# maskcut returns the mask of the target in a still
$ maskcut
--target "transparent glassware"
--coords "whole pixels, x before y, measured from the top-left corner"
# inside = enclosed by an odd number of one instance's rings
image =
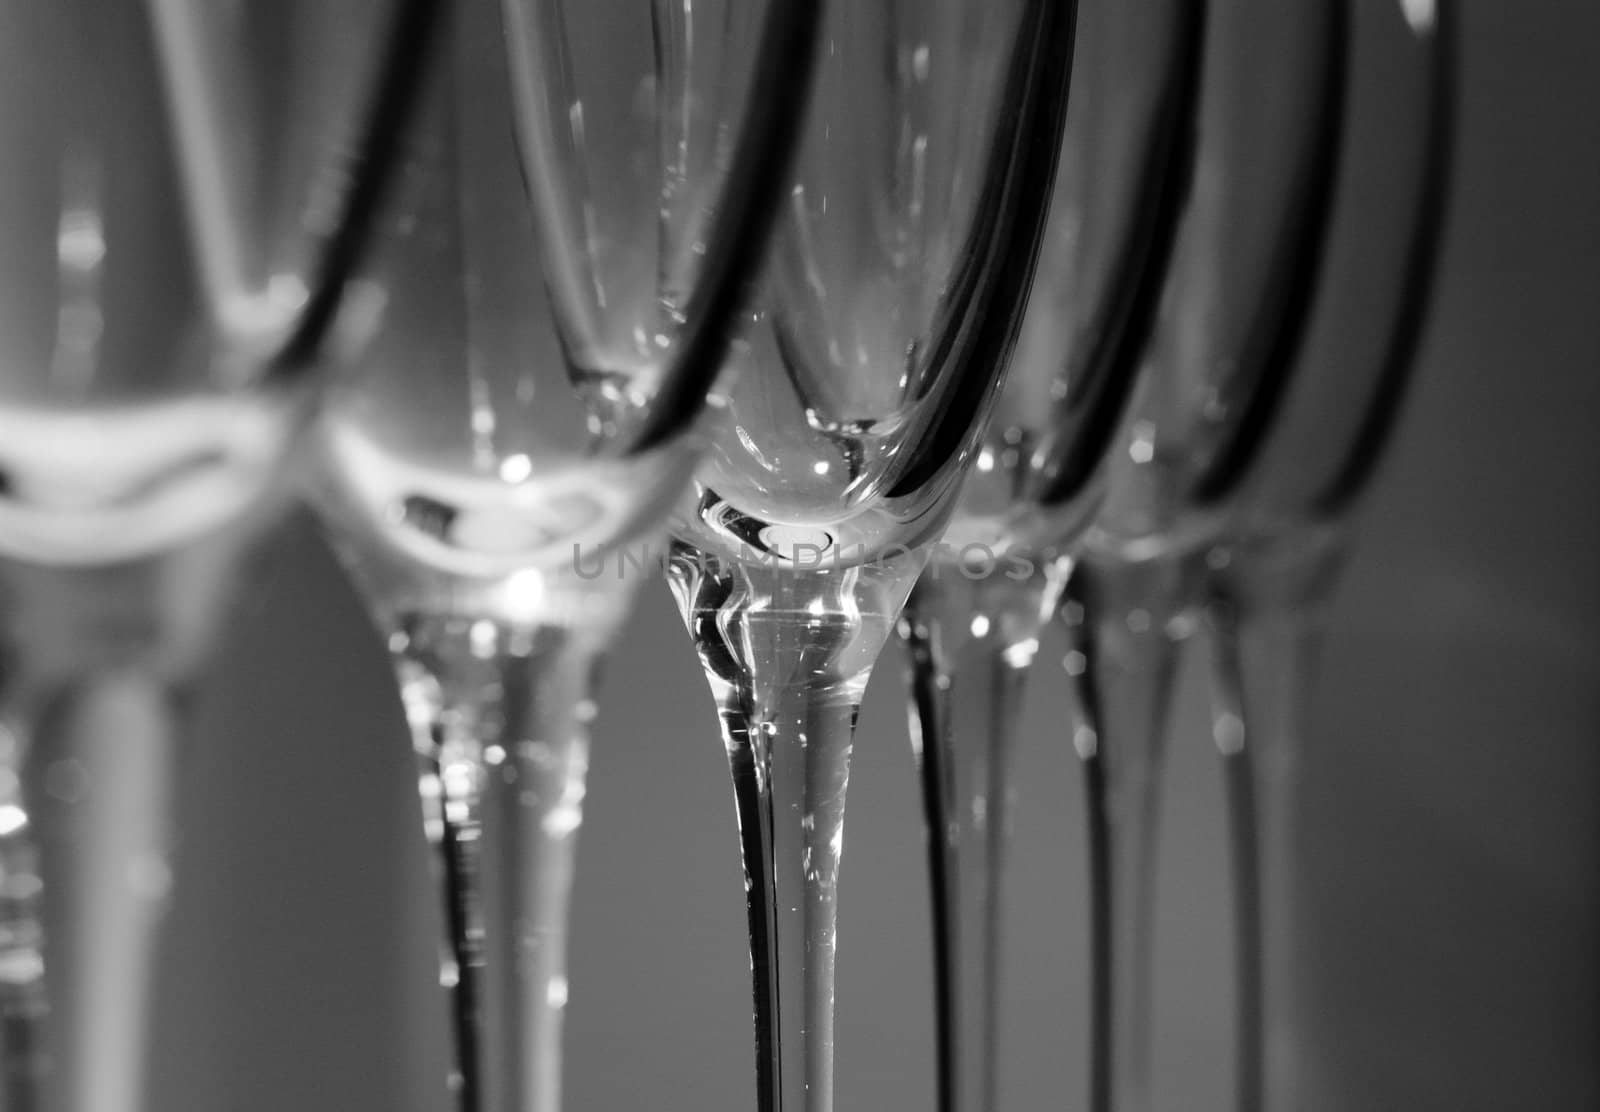
[[[1304,342],[1271,427],[1245,479],[1213,518],[1216,541],[1206,554],[1207,606],[1213,669],[1213,736],[1225,762],[1232,834],[1238,974],[1238,1107],[1245,1112],[1299,1108],[1319,1088],[1305,1049],[1313,1045],[1302,978],[1304,946],[1296,921],[1302,856],[1297,852],[1298,804],[1306,747],[1312,740],[1306,710],[1326,614],[1349,541],[1352,518],[1395,425],[1425,323],[1445,220],[1455,112],[1455,4],[1430,2],[1355,6],[1348,129],[1329,244]]]
[[[394,204],[340,324],[347,357],[319,417],[309,493],[390,650],[416,753],[425,832],[434,849],[443,910],[441,973],[455,1038],[454,1104],[465,1112],[552,1112],[561,1106],[561,1021],[568,996],[566,923],[598,668],[639,584],[605,565],[655,543],[703,445],[698,422],[780,202],[813,71],[820,6],[814,2],[511,0],[453,6],[441,49],[448,55],[406,148]]]
[[[1265,429],[1270,427],[1300,340],[1324,247],[1343,127],[1349,0],[1212,0],[1207,12],[1194,181],[1149,333],[1142,339],[1140,379],[1103,463],[1094,518],[1082,537],[1058,607],[1071,647],[1064,664],[1077,715],[1073,736],[1088,796],[1090,870],[1100,983],[1096,1108],[1133,1112],[1149,1107],[1154,852],[1167,711],[1178,646],[1195,626],[1207,509],[1225,498],[1249,469]]]
[[[241,550],[276,505],[290,447],[306,413],[325,330],[371,222],[426,39],[431,3],[376,0],[215,4],[198,0],[3,0],[0,4],[0,503],[0,1105],[10,1109],[138,1109],[148,1037],[153,948],[173,876],[170,815],[187,692],[199,673]]]
[[[910,656],[911,711],[928,836],[940,1072],[940,1107],[947,1112],[992,1112],[998,1105],[1002,890],[1009,794],[1008,767],[1024,691],[1042,631],[1054,614],[1074,544],[1097,505],[1102,466],[1135,379],[1191,178],[1205,4],[1188,0],[1087,0],[1079,4],[1076,56],[1062,153],[1037,273],[1011,369],[943,541],[911,593],[899,626]],[[1103,1054],[1092,1069],[1091,1090],[1103,1094],[1110,1080]],[[1097,1013],[1105,1006],[1104,985],[1094,998]]]
[[[1013,344],[1051,193],[1070,72],[1076,5],[1053,2],[930,0],[916,4],[838,4],[830,9],[816,101],[761,301],[728,363],[735,376],[716,407],[710,450],[672,527],[671,583],[716,701],[732,772],[746,879],[755,1004],[758,1107],[768,1112],[825,1112],[833,1106],[833,1014],[838,880],[849,757],[856,714],[872,667],[944,526]]]

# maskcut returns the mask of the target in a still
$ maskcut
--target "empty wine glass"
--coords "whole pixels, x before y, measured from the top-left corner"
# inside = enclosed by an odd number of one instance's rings
[[[716,412],[711,449],[673,526],[672,584],[716,701],[733,776],[746,879],[755,1000],[758,1107],[767,1112],[824,1112],[831,1108],[836,894],[849,755],[857,711],[874,662],[939,535],[1011,348],[1050,196],[1069,76],[1076,5],[1048,0],[925,0],[917,4],[839,4],[830,9],[825,56],[809,130],[758,312],[729,360],[739,374]]]
[[[1448,3],[1368,3],[1355,7],[1348,136],[1317,301],[1299,357],[1265,443],[1217,523],[1221,541],[1207,555],[1213,676],[1213,737],[1224,756],[1233,836],[1239,1000],[1239,1108],[1244,1112],[1298,1108],[1314,1087],[1304,1057],[1308,1036],[1301,980],[1303,944],[1296,923],[1299,857],[1296,840],[1300,771],[1307,741],[1304,712],[1328,603],[1347,545],[1351,515],[1393,427],[1424,323],[1445,215],[1454,105],[1454,6]]]
[[[1302,330],[1325,234],[1342,119],[1348,0],[1213,0],[1208,9],[1195,182],[1143,356],[1146,366],[1105,464],[1105,492],[1067,582],[1061,611],[1072,646],[1064,661],[1079,715],[1073,742],[1083,763],[1088,799],[1092,894],[1105,995],[1097,1055],[1108,1071],[1097,1090],[1096,1108],[1132,1112],[1149,1106],[1150,959],[1155,834],[1164,731],[1177,644],[1193,626],[1197,576],[1193,554],[1203,535],[1207,508],[1226,497],[1248,466],[1270,421]]]
[[[899,626],[911,655],[912,729],[922,780],[932,890],[941,1106],[947,1112],[990,1112],[997,1107],[1001,878],[1005,848],[1009,758],[1026,680],[1042,629],[1054,612],[1070,549],[1096,504],[1100,460],[1118,425],[1140,358],[1189,182],[1205,5],[1194,0],[1087,0],[1079,5],[1076,60],[1062,153],[1039,265],[1012,368],[945,537],[911,594]],[[1095,1069],[1092,1086],[1103,1089],[1106,1071]]]
[[[366,233],[425,39],[430,3],[378,0],[217,4],[204,0],[0,0],[0,509],[0,594],[4,608],[0,706],[0,1105],[118,1112],[139,1106],[154,936],[171,882],[169,808],[182,706],[220,612],[234,557],[269,505],[306,404],[308,376],[343,284]]]
[[[645,6],[630,0],[508,0],[453,7],[443,69],[408,149],[395,206],[340,328],[353,353],[321,413],[313,495],[334,542],[389,645],[417,755],[426,834],[434,848],[445,917],[441,977],[452,1010],[457,1062],[450,1081],[462,1111],[553,1112],[560,1104],[560,1032],[566,1000],[566,913],[584,792],[595,673],[640,581],[605,569],[659,535],[666,512],[687,482],[701,443],[694,431],[748,281],[761,257],[807,97],[821,7],[813,0],[668,0]]]

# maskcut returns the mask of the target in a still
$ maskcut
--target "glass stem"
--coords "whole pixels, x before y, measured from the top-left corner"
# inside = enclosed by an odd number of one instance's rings
[[[830,1112],[833,1106],[834,1016],[837,891],[850,753],[860,703],[872,668],[922,560],[894,572],[858,567],[828,573],[741,566],[709,571],[681,546],[674,556],[673,583],[717,704],[734,786],[745,873],[755,1007],[758,1108],[761,1112]]]
[[[43,842],[43,860],[48,896],[59,908],[50,914],[51,994],[58,1012],[55,1084],[60,1086],[61,1108],[84,1112],[134,1112],[143,1107],[144,1072],[148,1062],[157,953],[173,880],[174,806],[186,701],[181,691],[150,675],[131,672],[90,677],[63,692],[37,721],[30,763],[42,781],[43,797],[43,828],[61,827],[61,834]]]
[[[1300,1050],[1306,1043],[1301,1005],[1297,879],[1301,768],[1304,757],[1302,721],[1322,642],[1324,605],[1339,558],[1330,545],[1294,545],[1229,550],[1224,571],[1212,577],[1208,613],[1212,650],[1212,735],[1224,762],[1229,818],[1235,907],[1237,1007],[1236,1080],[1240,1112],[1295,1109],[1302,1104]]]
[[[172,880],[172,802],[180,733],[178,694],[155,677],[129,672],[90,676],[11,702],[4,715],[0,778],[0,1081],[6,1112],[50,1108],[82,1112],[133,1112],[142,1107],[156,953]]]
[[[1191,630],[1196,577],[1194,563],[1186,557],[1161,557],[1140,562],[1080,559],[1068,580],[1061,612],[1071,645],[1065,668],[1075,696],[1074,746],[1082,763],[1087,806],[1091,888],[1092,987],[1091,1108],[1096,1112],[1147,1112],[1150,1106],[1151,965],[1154,930],[1154,889],[1161,778],[1179,646]]]
[[[593,630],[521,627],[487,620],[415,618],[391,642],[419,765],[419,784],[426,834],[434,849],[444,917],[440,980],[450,1003],[457,1064],[450,1080],[459,1112],[556,1112],[561,1106],[561,1027],[568,994],[566,967],[568,909],[588,763],[588,729],[596,708],[590,698],[605,639]]]
[[[1028,672],[1038,647],[1039,633],[1054,608],[1054,590],[1042,571],[1020,581],[997,575],[970,580],[957,565],[936,562],[926,570],[911,594],[899,628],[910,652],[911,736],[921,776],[932,900],[940,1112],[993,1112],[998,1106],[999,995],[1003,920],[1002,884],[1011,791],[1009,769]]]
[[[173,881],[174,811],[180,748],[187,734],[188,680],[202,670],[248,537],[235,532],[156,559],[127,565],[67,570],[0,562],[0,1106],[8,1112],[136,1112],[143,1107],[158,953]]]

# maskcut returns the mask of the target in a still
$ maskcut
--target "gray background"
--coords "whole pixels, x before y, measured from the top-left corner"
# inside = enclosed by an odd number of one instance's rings
[[[1575,1110],[1597,1108],[1597,823],[1600,788],[1600,517],[1594,504],[1600,412],[1600,7],[1588,0],[1467,0],[1466,126],[1444,281],[1416,392],[1343,591],[1326,666],[1309,822],[1319,1110]],[[434,919],[405,738],[380,645],[308,522],[298,518],[273,539],[201,699],[202,735],[184,769],[181,886],[162,965],[152,1107],[165,1111],[442,1110],[445,1030],[432,981]],[[569,1108],[731,1110],[753,1106],[742,897],[728,784],[709,700],[663,589],[648,592],[613,665],[598,727],[578,887],[569,1028]],[[852,781],[839,962],[839,1107],[930,1109],[932,1033],[920,833],[897,659],[887,655],[866,702]],[[1020,759],[1005,1070],[1009,1109],[1083,1107],[1087,965],[1082,810],[1051,642],[1043,655]],[[1193,1112],[1227,1108],[1231,1090],[1229,929],[1217,770],[1206,745],[1200,676],[1190,668],[1172,766],[1162,862],[1157,1108]]]

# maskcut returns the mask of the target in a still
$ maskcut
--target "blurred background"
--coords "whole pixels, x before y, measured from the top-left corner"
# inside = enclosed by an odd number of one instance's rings
[[[1586,0],[1465,0],[1464,125],[1443,278],[1409,411],[1366,518],[1330,636],[1306,813],[1315,1037],[1307,1052],[1316,1092],[1306,1112],[1589,1110],[1600,1104],[1600,477],[1600,6]],[[162,965],[152,1107],[176,1112],[443,1110],[446,1026],[434,976],[434,916],[406,736],[382,648],[309,521],[300,517],[270,539],[201,698],[199,737],[182,780],[179,889]],[[753,1106],[748,963],[731,795],[710,701],[663,584],[652,584],[613,663],[597,727],[575,910],[567,1092],[571,1109],[743,1110]],[[852,777],[839,952],[839,1107],[922,1111],[933,1107],[933,1032],[922,835],[897,649],[889,652],[866,700]],[[1028,704],[1029,737],[1018,757],[1004,1085],[1007,1108],[1082,1108],[1086,1098],[1087,943],[1082,799],[1061,688],[1042,665]],[[1161,871],[1156,1108],[1192,1112],[1228,1109],[1232,1096],[1231,947],[1222,805],[1198,653],[1188,670],[1173,743]]]

